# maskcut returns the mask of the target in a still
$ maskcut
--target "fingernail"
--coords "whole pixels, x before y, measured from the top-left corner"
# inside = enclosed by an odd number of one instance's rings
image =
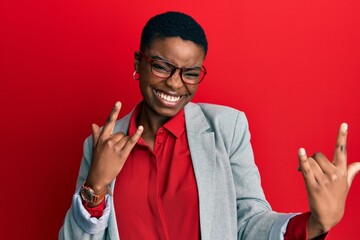
[[[120,107],[121,104],[118,100],[115,104],[115,107]]]
[[[143,131],[143,126],[141,125],[139,126],[138,126],[137,130],[142,131]]]
[[[346,133],[348,129],[348,124],[346,123],[342,123],[341,126],[341,131],[344,133]]]
[[[299,155],[301,156],[305,156],[306,154],[306,152],[304,148],[300,148],[298,152]]]

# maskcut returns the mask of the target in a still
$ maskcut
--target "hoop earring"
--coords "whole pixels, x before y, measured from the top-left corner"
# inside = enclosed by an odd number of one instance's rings
[[[134,70],[133,75],[134,80],[139,80],[139,73],[135,71]]]

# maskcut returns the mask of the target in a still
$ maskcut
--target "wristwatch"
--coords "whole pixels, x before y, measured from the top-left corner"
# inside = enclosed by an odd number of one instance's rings
[[[82,198],[85,202],[90,203],[96,204],[103,200],[105,196],[108,191],[108,190],[105,191],[99,194],[95,194],[94,190],[88,186],[85,185],[85,182],[84,182],[80,191],[80,194]]]

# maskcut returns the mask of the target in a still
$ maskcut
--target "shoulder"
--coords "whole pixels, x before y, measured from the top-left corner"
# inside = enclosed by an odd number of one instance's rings
[[[224,114],[237,114],[242,113],[242,112],[234,108],[228,106],[215,104],[205,103],[199,103],[195,104],[198,105],[204,112],[215,115]]]
[[[189,108],[189,111],[200,112],[210,121],[224,121],[226,122],[231,121],[235,121],[240,118],[241,119],[246,119],[244,112],[241,111],[237,109],[227,106],[215,104],[203,103],[189,103],[187,107]]]
[[[210,131],[215,133],[216,135],[221,136],[229,137],[235,134],[243,135],[248,129],[248,124],[246,116],[243,112],[231,107],[213,104],[203,103],[189,103],[186,107],[185,111],[185,115],[186,119],[188,132],[195,132]]]
[[[250,140],[250,133],[248,127],[248,122],[244,112],[243,112],[231,107],[214,104],[202,103],[189,103],[185,109],[186,125],[188,133],[202,133],[206,132],[215,134],[216,143],[225,146],[228,152],[232,152],[232,145],[236,149],[240,146],[246,146]]]

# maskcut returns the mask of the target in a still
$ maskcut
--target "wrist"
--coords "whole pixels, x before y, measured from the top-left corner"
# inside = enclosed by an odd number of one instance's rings
[[[80,191],[81,198],[86,202],[87,206],[91,208],[97,206],[102,203],[107,193],[109,193],[111,196],[112,194],[111,190],[108,186],[103,190],[97,189],[95,190],[90,186],[87,185],[87,181],[84,181]]]
[[[308,221],[308,226],[307,224],[308,232],[308,239],[312,239],[323,234],[328,232],[331,228],[326,226],[325,225],[320,223],[314,216],[313,214],[310,214]]]
[[[83,186],[86,186],[90,188],[94,191],[94,193],[98,195],[103,193],[107,191],[108,189],[108,185],[102,184],[97,183],[92,181],[88,179],[87,178],[83,184]]]

